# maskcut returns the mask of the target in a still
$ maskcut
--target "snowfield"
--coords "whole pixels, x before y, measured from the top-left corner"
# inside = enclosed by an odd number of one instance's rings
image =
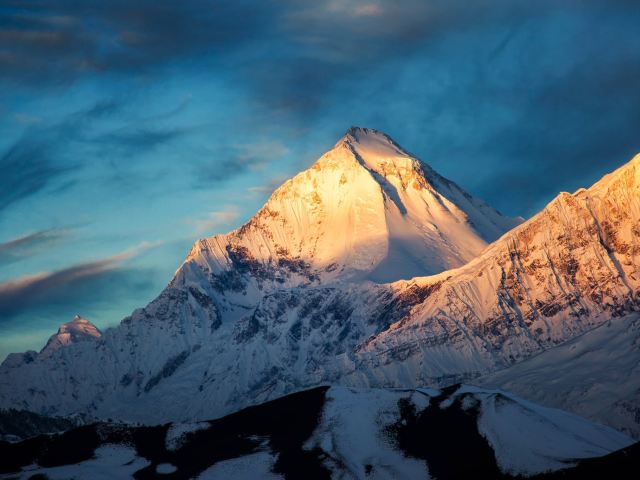
[[[480,378],[477,382],[487,386],[498,386],[539,403],[573,411],[583,416],[613,427],[635,438],[640,438],[640,345],[640,318],[637,313],[621,318],[615,318],[577,338],[509,368]]]

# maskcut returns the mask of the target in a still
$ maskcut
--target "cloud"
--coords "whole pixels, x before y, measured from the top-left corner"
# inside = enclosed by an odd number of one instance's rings
[[[360,5],[355,8],[355,16],[378,16],[383,14],[384,12],[383,8],[378,4],[363,4],[365,5]]]
[[[102,100],[87,108],[75,111],[56,123],[48,124],[41,121],[31,124],[0,156],[0,211],[12,204],[23,199],[39,193],[58,181],[65,180],[72,183],[74,173],[80,168],[77,161],[71,160],[69,154],[73,143],[81,141],[88,130],[98,120],[118,112],[121,105],[113,100]]]
[[[263,30],[272,11],[260,3],[243,1],[227,2],[203,1],[198,0],[176,3],[169,0],[143,0],[132,2],[121,0],[100,1],[90,0],[79,2],[72,0],[62,0],[5,6],[0,24],[0,74],[6,81],[23,84],[44,85],[67,83],[80,77],[92,74],[140,72],[203,52],[222,54],[230,48],[238,47]]]
[[[348,1],[334,0],[310,2],[300,0],[223,2],[196,0],[187,0],[177,3],[170,0],[143,0],[135,2],[120,0],[98,1],[43,1],[27,7],[6,9],[0,29],[0,77],[15,85],[36,87],[69,83],[90,75],[164,75],[175,62],[195,66],[203,74],[244,86],[257,102],[290,114],[307,114],[322,109],[329,94],[345,80],[352,81],[393,58],[407,58],[428,40],[495,16],[495,10],[513,11],[523,10],[526,3],[501,0],[474,2],[443,0]]]
[[[17,201],[38,193],[51,183],[73,170],[73,165],[58,165],[52,158],[52,151],[47,143],[36,136],[27,135],[10,146],[0,157],[0,170],[2,174],[0,178],[0,211]]]
[[[17,113],[13,115],[15,119],[19,124],[28,126],[38,124],[42,122],[42,118],[38,116],[35,116],[22,113]]]
[[[331,0],[311,2],[301,0],[224,2],[188,0],[178,3],[166,0],[53,1],[45,1],[27,7],[8,8],[0,25],[0,71],[7,81],[23,86],[32,84],[38,86],[70,82],[88,75],[169,75],[173,72],[192,69],[217,81],[222,80],[245,90],[255,103],[276,115],[289,115],[310,121],[334,103],[337,95],[349,95],[383,66],[401,59],[413,62],[415,54],[428,56],[441,40],[486,26],[497,28],[517,24],[529,18],[543,16],[551,10],[587,9],[605,4],[597,0],[566,1],[560,5],[552,0],[535,2],[500,0],[470,2],[459,0]],[[613,9],[633,8],[633,1],[609,2]],[[487,40],[478,35],[477,42],[481,44]],[[177,71],[175,63],[183,65]]]
[[[289,149],[282,143],[271,141],[256,141],[249,143],[242,143],[225,147],[214,153],[209,152],[209,155],[215,155],[215,161],[211,161],[204,164],[200,163],[195,168],[196,187],[209,188],[214,184],[227,181],[231,178],[240,174],[260,171],[271,162],[280,160],[289,153]]]
[[[51,305],[59,305],[66,302],[83,303],[89,300],[81,296],[85,294],[90,295],[92,301],[97,301],[96,297],[105,292],[104,287],[108,285],[112,287],[117,279],[121,279],[132,273],[131,269],[122,268],[123,262],[134,257],[156,245],[151,243],[142,243],[130,249],[113,256],[95,261],[77,264],[59,270],[28,275],[8,281],[0,283],[0,318],[6,321],[12,317],[27,311],[44,308]],[[114,293],[110,292],[108,298],[113,298]]]
[[[24,8],[8,7],[0,22],[0,76],[11,85],[34,89],[93,76],[154,80],[193,78],[230,89],[249,104],[258,129],[307,133],[315,127],[340,130],[350,123],[361,123],[388,131],[413,150],[421,148],[463,185],[514,214],[523,208],[530,212],[534,203],[561,187],[585,151],[581,164],[592,174],[622,160],[637,144],[637,130],[632,127],[637,119],[638,3],[628,0],[513,1],[407,0],[228,2],[149,0],[140,1],[43,1]],[[103,148],[103,157],[140,153],[174,141],[190,131],[173,125],[130,124],[84,139]],[[257,171],[272,160],[233,145],[242,133],[231,131],[220,147],[206,153],[209,163],[192,166],[198,187],[208,187],[245,172]],[[70,173],[58,162],[35,158],[41,166],[30,178],[12,177],[25,186],[15,193],[2,190],[6,204]],[[571,166],[555,178],[540,180],[552,165],[565,162]],[[499,199],[492,184],[500,181],[515,200]],[[537,175],[529,193],[515,187],[529,174]],[[482,159],[488,174],[470,174],[475,165],[469,158]],[[523,158],[517,173],[508,163],[511,158]],[[37,150],[41,158],[52,154]]]
[[[284,176],[279,176],[269,180],[266,184],[250,187],[246,190],[251,194],[260,195],[270,194],[284,183],[288,178]]]
[[[32,256],[46,249],[53,247],[71,235],[71,230],[67,229],[50,229],[39,231],[25,235],[0,243],[0,265],[12,263],[26,257]]]
[[[104,164],[114,168],[126,158],[126,165],[131,165],[138,155],[154,150],[163,145],[169,144],[191,132],[194,128],[182,127],[164,127],[158,124],[158,116],[135,118],[125,121],[121,120],[123,103],[114,99],[100,100],[88,107],[71,113],[54,123],[41,122],[31,125],[0,156],[0,211],[14,203],[44,191],[49,187],[62,183],[67,187],[75,182],[79,173],[86,165],[80,158],[105,159]],[[183,101],[178,108],[160,115],[160,119],[181,110],[184,105]],[[113,120],[119,120],[120,126],[112,126]]]
[[[234,205],[230,205],[221,210],[209,212],[205,218],[195,219],[188,219],[187,223],[194,225],[196,234],[206,233],[211,234],[223,227],[230,227],[238,220],[240,215],[238,207]]]
[[[94,144],[106,146],[111,150],[115,149],[120,151],[121,154],[135,154],[139,152],[152,150],[161,145],[167,144],[184,135],[188,129],[180,128],[159,128],[137,127],[127,126],[92,138],[88,140]]]
[[[477,105],[484,101],[503,111],[511,110],[508,121],[495,122],[490,128],[481,129],[484,137],[466,144],[470,157],[484,159],[485,168],[493,170],[477,183],[469,178],[469,183],[494,205],[510,213],[533,214],[561,191],[571,191],[590,184],[627,161],[640,150],[640,91],[636,87],[640,74],[640,58],[637,54],[640,44],[640,35],[634,34],[624,40],[624,48],[614,48],[626,22],[611,18],[612,12],[584,12],[580,21],[568,26],[559,23],[543,32],[541,25],[554,23],[548,21],[531,22],[509,37],[509,42],[500,54],[502,58],[492,65],[506,84],[496,91],[494,85],[495,79],[485,73],[473,80],[482,90],[472,93],[479,98]],[[517,63],[516,56],[528,58],[527,69],[537,71],[538,75],[528,74],[524,68],[513,68]],[[486,115],[490,108],[481,105],[467,110],[467,115]],[[472,99],[463,96],[460,103],[472,106]],[[640,20],[640,9],[628,19]]]

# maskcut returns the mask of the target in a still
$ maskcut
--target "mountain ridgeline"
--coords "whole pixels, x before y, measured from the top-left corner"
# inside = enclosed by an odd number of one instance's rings
[[[442,386],[482,378],[563,344],[611,320],[633,316],[639,307],[640,201],[640,155],[588,189],[559,195],[529,221],[507,218],[406,152],[387,136],[374,130],[353,128],[308,170],[285,182],[249,222],[233,232],[197,241],[165,290],[156,299],[92,341],[71,342],[45,355],[32,352],[10,355],[0,368],[0,407],[21,408],[49,415],[79,414],[153,423],[214,418],[304,388],[330,383],[353,387],[403,387]],[[602,411],[628,391],[600,401]],[[627,430],[634,435],[640,434],[640,416]]]

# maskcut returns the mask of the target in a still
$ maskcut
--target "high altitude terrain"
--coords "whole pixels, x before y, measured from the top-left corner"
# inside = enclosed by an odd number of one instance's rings
[[[86,413],[97,417],[152,422],[213,418],[299,389],[326,383],[363,387],[414,387],[449,384],[478,378],[551,350],[614,319],[630,318],[638,308],[640,234],[640,155],[587,190],[560,194],[544,210],[526,222],[506,218],[439,175],[376,130],[352,129],[310,168],[282,185],[252,220],[234,232],[198,241],[165,290],[150,304],[89,341],[75,342],[48,354],[32,352],[10,355],[0,368],[0,406],[26,409],[46,414]],[[599,400],[601,412],[630,395],[627,387]],[[638,420],[629,413],[629,433],[640,434]]]
[[[175,479],[291,479],[368,478],[409,480],[435,478],[441,480],[467,478],[511,479],[540,474],[542,478],[583,478],[584,466],[591,472],[606,472],[618,479],[634,478],[631,473],[640,463],[633,455],[621,462],[599,457],[629,446],[631,439],[616,431],[562,411],[541,407],[503,392],[458,385],[446,389],[390,390],[377,389],[355,390],[342,387],[321,387],[289,395],[214,421],[141,427],[101,423],[78,428],[60,435],[35,437],[17,444],[0,443],[0,476],[27,478],[39,474],[51,479],[86,478],[157,478],[162,475]],[[620,466],[626,462],[630,475],[620,475]],[[637,450],[637,446],[612,454],[620,455]],[[561,470],[557,477],[551,472]]]

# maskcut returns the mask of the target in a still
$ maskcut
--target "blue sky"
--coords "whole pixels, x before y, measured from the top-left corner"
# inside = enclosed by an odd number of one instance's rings
[[[0,2],[0,357],[11,351],[40,348],[57,326],[79,312],[101,327],[112,325],[160,292],[197,238],[230,230],[249,218],[282,180],[308,166],[352,124],[380,129],[445,175],[507,214],[529,216],[545,205],[558,191],[570,191],[593,182],[640,150],[640,3],[628,0],[450,1],[182,1],[99,1]]]

